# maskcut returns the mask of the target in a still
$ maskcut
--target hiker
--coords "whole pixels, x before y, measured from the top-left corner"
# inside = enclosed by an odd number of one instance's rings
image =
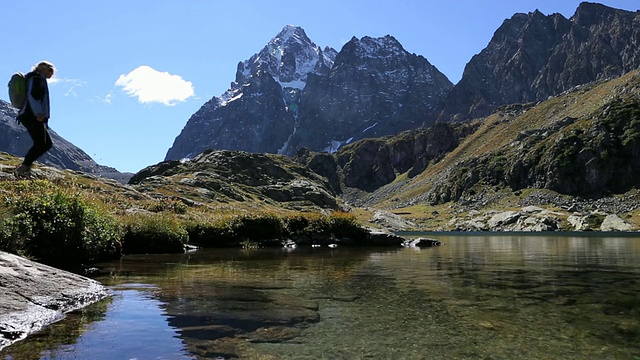
[[[28,151],[24,158],[23,163],[15,169],[14,174],[17,177],[29,177],[31,173],[31,166],[33,162],[48,151],[52,146],[51,138],[48,132],[48,122],[50,115],[50,109],[49,94],[47,80],[53,76],[55,70],[54,65],[47,61],[41,61],[26,75],[27,87],[27,100],[20,110],[17,119],[27,130],[33,141],[33,145]]]

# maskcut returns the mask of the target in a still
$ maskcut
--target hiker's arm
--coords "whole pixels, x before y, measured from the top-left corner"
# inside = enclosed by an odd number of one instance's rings
[[[45,107],[44,100],[45,102],[46,89],[45,85],[41,82],[45,81],[45,80],[36,76],[29,78],[29,83],[28,92],[27,92],[29,104],[33,113],[38,119],[39,121],[43,121],[46,117]],[[42,119],[38,118],[41,117]]]

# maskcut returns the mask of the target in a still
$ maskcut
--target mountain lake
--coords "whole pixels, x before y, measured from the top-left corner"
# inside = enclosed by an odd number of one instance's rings
[[[35,334],[0,351],[1,359],[422,359],[640,359],[640,234],[603,233],[485,234],[435,233],[423,234],[412,233],[402,237],[429,237],[442,241],[444,246],[429,248],[373,248],[217,249],[206,249],[185,254],[125,256],[119,261],[99,265],[102,274],[96,278],[110,288],[113,296],[75,313]]]

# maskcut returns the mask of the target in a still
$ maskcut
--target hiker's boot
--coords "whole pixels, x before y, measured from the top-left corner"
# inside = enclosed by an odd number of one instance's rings
[[[30,167],[23,164],[19,165],[14,171],[14,175],[16,178],[20,178],[27,179],[31,177],[31,169]]]

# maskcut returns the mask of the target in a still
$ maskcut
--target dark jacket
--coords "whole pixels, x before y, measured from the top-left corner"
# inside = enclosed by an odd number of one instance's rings
[[[20,121],[34,119],[38,115],[44,116],[47,122],[50,116],[50,109],[49,94],[47,80],[42,76],[35,72],[26,73],[27,85],[27,100],[24,107],[19,112],[18,118]]]

